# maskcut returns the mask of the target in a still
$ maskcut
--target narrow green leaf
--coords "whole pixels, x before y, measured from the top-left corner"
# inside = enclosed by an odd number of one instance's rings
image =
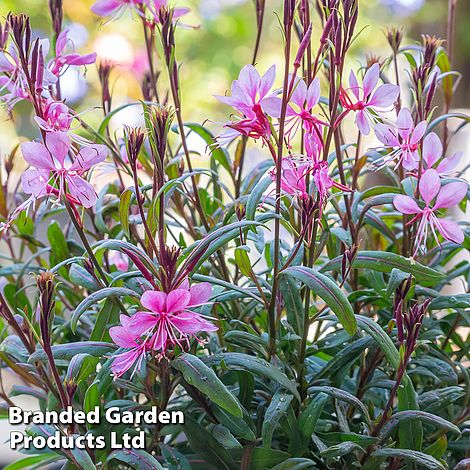
[[[180,355],[177,359],[172,362],[172,366],[183,374],[183,376],[188,383],[195,387],[208,397],[212,401],[235,416],[242,417],[243,411],[238,401],[235,397],[226,387],[216,375],[214,371],[206,365],[197,357],[190,354],[185,353]]]
[[[106,460],[107,463],[113,460],[117,460],[126,464],[130,466],[136,470],[164,470],[164,467],[152,456],[145,451],[140,449],[125,449],[123,450],[115,450],[110,453]]]
[[[410,258],[406,258],[400,255],[394,253],[374,251],[362,251],[357,254],[353,262],[353,267],[373,270],[386,273],[390,272],[395,268],[407,273],[414,275],[419,283],[426,286],[433,286],[443,281],[445,275],[427,266],[421,264]],[[341,268],[342,257],[340,256],[328,262],[319,271],[339,271]]]
[[[134,195],[134,188],[126,188],[122,193],[120,197],[119,206],[119,217],[121,224],[122,229],[128,238],[130,236],[129,223],[129,210],[132,199]]]
[[[286,414],[292,400],[293,396],[284,392],[278,391],[274,395],[265,413],[262,428],[262,436],[263,446],[269,448],[271,447],[272,439],[275,429],[279,424],[281,420]]]
[[[433,457],[422,452],[406,449],[381,448],[377,450],[371,454],[371,457],[401,458],[411,462],[419,465],[423,468],[427,470],[448,470],[448,467]]]
[[[281,371],[271,364],[262,359],[242,353],[222,353],[202,358],[207,365],[222,365],[230,369],[240,370],[246,370],[256,375],[257,374],[261,375],[276,382],[288,390],[300,401],[300,397],[297,390],[296,384],[292,381]]]
[[[106,299],[113,297],[121,297],[125,296],[138,297],[138,294],[136,292],[126,288],[108,287],[95,292],[87,297],[79,304],[75,310],[72,315],[71,322],[71,328],[74,333],[77,327],[78,322],[80,318],[86,311],[89,308],[101,300]]]
[[[355,334],[357,327],[356,321],[353,310],[346,296],[334,281],[330,278],[310,268],[297,266],[291,266],[282,273],[291,276],[299,280],[310,288],[313,293],[321,298],[337,317],[339,321],[347,332],[351,335]]]

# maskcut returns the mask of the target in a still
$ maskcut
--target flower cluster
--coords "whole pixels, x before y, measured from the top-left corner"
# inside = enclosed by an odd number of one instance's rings
[[[22,99],[32,102],[35,112],[34,118],[41,132],[42,142],[26,142],[20,145],[24,159],[30,167],[21,177],[24,192],[32,196],[12,212],[9,219],[3,228],[7,228],[22,210],[28,209],[37,199],[53,195],[60,201],[66,201],[77,215],[76,206],[93,207],[97,199],[96,191],[85,177],[91,169],[106,158],[109,150],[105,146],[87,142],[81,150],[71,143],[71,139],[84,142],[71,132],[74,113],[60,98],[60,77],[69,66],[80,66],[92,64],[96,61],[96,53],[81,55],[76,52],[67,28],[59,32],[53,57],[48,61],[49,43],[48,39],[38,39],[31,44],[29,19],[23,16],[16,16],[9,14],[4,29],[6,35],[3,40],[0,55],[0,80],[3,92],[0,99],[7,104],[9,111]]]
[[[113,356],[112,370],[117,378],[134,366],[134,372],[140,368],[146,356],[149,352],[162,358],[170,346],[178,345],[184,351],[189,345],[189,337],[195,337],[200,341],[195,335],[202,332],[212,332],[217,330],[218,328],[198,313],[192,310],[207,304],[211,294],[211,286],[207,283],[200,283],[190,287],[187,281],[178,288],[167,293],[157,290],[145,292],[142,296],[140,302],[147,311],[139,311],[130,317],[121,314],[121,325],[110,328],[110,336],[117,345],[128,350]]]
[[[318,78],[313,79],[308,86],[303,79],[293,75],[289,75],[287,97],[279,97],[280,91],[272,90],[276,78],[274,65],[261,77],[253,66],[247,65],[241,71],[237,80],[232,83],[231,96],[217,96],[218,100],[233,107],[236,112],[236,119],[224,124],[228,129],[218,137],[219,146],[225,146],[240,135],[257,140],[268,146],[275,161],[277,157],[273,150],[277,138],[276,129],[283,125],[283,135],[287,140],[289,150],[298,131],[302,128],[302,139],[303,153],[288,153],[271,173],[272,180],[276,181],[276,174],[280,171],[280,187],[285,194],[293,196],[302,202],[310,198],[314,192],[318,198],[320,215],[332,188],[345,192],[352,191],[349,187],[331,177],[327,156],[324,151],[325,141],[330,129],[336,129],[349,113],[354,113],[356,126],[360,134],[367,137],[372,127],[383,146],[379,148],[382,153],[381,162],[374,165],[380,168],[392,162],[396,168],[401,166],[417,184],[418,190],[413,198],[406,195],[397,195],[394,200],[394,207],[405,215],[415,214],[414,218],[406,223],[411,225],[417,222],[414,256],[420,248],[425,250],[429,227],[438,244],[437,231],[445,239],[459,244],[463,242],[464,234],[457,224],[451,220],[438,218],[435,213],[438,209],[450,208],[459,203],[467,194],[467,182],[461,181],[443,184],[442,178],[450,174],[458,166],[462,153],[458,152],[449,157],[444,157],[442,144],[436,132],[427,132],[427,122],[423,119],[416,124],[409,109],[404,107],[397,113],[396,124],[390,124],[385,118],[385,113],[390,112],[400,93],[399,85],[387,83],[379,85],[380,67],[376,61],[368,68],[360,85],[356,75],[352,70],[349,77],[349,88],[340,87],[339,98],[343,110],[333,122],[314,112],[320,101],[320,84]],[[421,199],[425,206],[420,208],[415,198]],[[285,100],[285,112],[281,123],[281,111]],[[434,205],[430,206],[437,195]]]

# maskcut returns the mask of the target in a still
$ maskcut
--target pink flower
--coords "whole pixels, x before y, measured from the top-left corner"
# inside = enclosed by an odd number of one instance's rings
[[[83,178],[84,173],[105,159],[107,154],[107,148],[103,145],[93,145],[83,148],[75,157],[71,156],[70,139],[64,132],[47,133],[46,140],[46,145],[36,142],[28,142],[21,145],[23,156],[32,168],[26,171],[22,176],[23,189],[28,194],[32,194],[36,199],[51,194],[56,194],[59,198],[66,197],[74,204],[79,204],[87,208],[91,207],[96,203],[97,195],[92,185]]]
[[[279,100],[275,97],[275,93],[270,92],[275,80],[275,65],[271,66],[265,74],[261,77],[256,69],[251,65],[246,65],[240,72],[238,79],[233,81],[231,88],[231,96],[215,96],[218,100],[233,107],[238,113],[239,120],[225,124],[232,129],[227,133],[231,136],[235,137],[240,134],[255,138],[268,138],[270,135],[270,125],[265,113],[275,116],[279,113]],[[227,139],[227,136],[221,135],[222,140]]]
[[[320,217],[321,215],[322,209],[328,196],[330,189],[334,187],[342,191],[351,192],[351,189],[335,181],[329,174],[329,169],[328,162],[320,159],[320,153],[322,148],[318,142],[317,139],[316,133],[306,133],[304,137],[306,151],[314,181],[319,196],[320,210]]]
[[[104,17],[110,16],[115,17],[119,16],[126,8],[129,8],[139,12],[141,5],[145,2],[142,0],[98,0],[92,5],[91,9],[96,15]]]
[[[10,110],[16,103],[22,100],[30,100],[31,98],[26,76],[16,48],[12,43],[8,50],[0,51],[0,73],[5,74],[0,77],[0,92],[7,91],[0,98],[1,101],[5,102]],[[41,71],[37,72],[40,82],[35,84],[37,90],[40,90],[55,83],[57,79],[47,68],[42,67]],[[46,38],[39,41],[42,57],[45,57],[49,49],[49,42]],[[31,62],[32,58],[30,54],[28,67],[31,71],[32,66]]]
[[[55,76],[59,76],[64,66],[71,65],[77,66],[93,64],[96,59],[96,53],[92,53],[84,55],[80,55],[74,51],[75,47],[72,40],[68,37],[69,29],[64,29],[59,35],[56,42],[56,57],[54,58],[49,66],[51,71]],[[73,52],[67,53],[67,46],[69,46]]]
[[[146,291],[141,298],[141,305],[150,311],[140,311],[131,317],[121,316],[121,326],[117,326],[110,329],[110,334],[114,342],[118,345],[129,350],[114,356],[112,370],[116,376],[120,376],[135,365],[134,372],[139,369],[147,351],[159,351],[162,355],[169,346],[175,344],[182,346],[183,341],[188,342],[188,337],[193,336],[200,332],[207,332],[216,331],[218,328],[191,309],[193,309],[206,304],[211,294],[211,286],[207,283],[201,283],[190,287],[186,281],[180,288],[174,290],[167,294],[161,291]]]
[[[322,145],[322,126],[327,124],[318,119],[311,111],[318,103],[320,98],[320,83],[318,79],[313,80],[308,89],[304,80],[295,76],[292,94],[286,110],[286,134],[289,139],[293,138],[301,124],[305,131],[315,136],[316,140]],[[279,109],[281,100],[278,97],[279,103]]]
[[[422,176],[418,187],[420,195],[426,205],[424,209],[420,208],[414,199],[405,195],[399,195],[395,196],[393,203],[396,209],[403,214],[417,214],[409,223],[410,224],[419,219],[419,224],[416,236],[416,245],[415,256],[419,248],[425,249],[428,232],[428,227],[430,227],[435,240],[440,244],[436,234],[436,230],[442,235],[444,239],[460,244],[464,241],[464,235],[458,224],[451,220],[447,219],[439,219],[434,212],[444,208],[449,208],[456,205],[466,196],[468,187],[467,182],[453,182],[441,187],[441,182],[438,172],[433,169],[429,169]],[[436,200],[431,208],[431,202],[435,199]]]
[[[135,325],[138,330],[146,333],[150,337],[149,347],[154,350],[164,352],[169,345],[176,344],[182,346],[182,341],[188,341],[188,336],[194,336],[198,333],[215,331],[219,329],[199,314],[191,310],[207,303],[211,293],[211,286],[207,283],[201,283],[189,288],[182,287],[167,294],[161,291],[146,291],[141,298],[141,303],[143,307],[149,310],[136,313],[131,319],[131,326]]]
[[[69,131],[73,117],[70,113],[69,109],[63,102],[48,100],[47,101],[43,111],[43,118],[36,116],[34,118],[40,127],[47,132],[51,132],[60,131],[64,132]]]
[[[282,159],[281,165],[281,189],[287,194],[301,198],[307,198],[308,194],[306,184],[306,176],[312,170],[308,164],[296,162],[293,157],[286,157]],[[270,173],[271,178],[275,181],[276,177],[276,171],[272,170]]]
[[[168,8],[168,0],[144,0],[149,9],[152,13],[156,22],[159,22],[158,17],[158,11],[162,8]],[[172,17],[173,21],[177,20],[189,12],[190,10],[189,8],[181,7],[174,7]]]
[[[376,114],[392,105],[397,99],[399,92],[399,87],[392,84],[384,84],[376,88],[377,84],[379,80],[380,68],[378,64],[374,63],[365,74],[362,87],[359,86],[356,75],[351,70],[349,81],[350,90],[341,89],[340,94],[340,101],[345,110],[340,116],[337,121],[338,122],[347,114],[351,111],[356,112],[356,124],[360,132],[364,135],[368,135],[370,131],[370,127],[369,120],[373,122],[377,120]]]
[[[415,127],[410,111],[406,108],[402,108],[399,113],[397,119],[397,129],[377,122],[375,128],[375,132],[378,138],[390,152],[385,158],[385,163],[393,160],[397,160],[397,164],[402,164],[405,169],[410,170],[415,169],[418,165],[420,158],[418,150],[427,126],[426,121],[421,121]]]
[[[109,262],[113,265],[120,271],[124,271],[124,272],[128,270],[129,264],[128,258],[119,251],[112,251],[109,256]]]
[[[463,155],[463,152],[458,152],[451,156],[443,159],[443,147],[438,135],[432,132],[427,135],[423,143],[423,152],[422,154],[426,169],[433,168],[439,160],[441,160],[435,169],[439,175],[445,175],[451,173],[458,165]]]
[[[110,328],[109,332],[112,339],[117,345],[128,350],[113,356],[113,362],[111,368],[116,378],[120,377],[131,368],[135,365],[132,375],[140,368],[148,350],[148,340],[140,341],[141,332],[134,326],[130,327],[131,319],[125,315],[120,315],[121,325]]]

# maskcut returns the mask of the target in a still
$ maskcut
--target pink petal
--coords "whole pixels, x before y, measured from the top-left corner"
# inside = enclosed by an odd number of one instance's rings
[[[406,149],[402,151],[403,155],[402,166],[407,170],[411,170],[415,169],[418,165],[419,161],[419,155],[417,151],[412,151],[407,148]]]
[[[321,89],[320,88],[320,83],[318,78],[315,78],[309,86],[307,93],[307,108],[308,110],[314,107],[318,102],[320,98]]]
[[[282,101],[281,99],[277,97],[271,96],[272,97],[267,97],[263,99],[260,103],[261,106],[264,112],[265,112],[270,116],[275,118],[279,118],[281,113],[281,107]]]
[[[120,316],[120,320],[121,324],[124,328],[128,328],[127,327],[131,320],[131,317],[128,316],[124,314],[121,314]]]
[[[31,194],[37,198],[47,195],[47,184],[49,177],[49,170],[37,169],[29,169],[22,174],[21,179],[23,190],[26,194]]]
[[[55,170],[55,168],[51,155],[47,149],[43,144],[36,142],[26,142],[21,144],[21,149],[23,156],[27,163],[36,168],[50,170]]]
[[[437,227],[442,236],[446,239],[454,242],[458,244],[462,244],[464,240],[465,236],[463,232],[457,223],[451,220],[447,219],[438,219],[438,225]]]
[[[426,121],[421,121],[421,122],[417,124],[417,125],[413,131],[410,141],[411,144],[415,145],[421,140],[425,133],[427,128],[427,124]]]
[[[131,368],[142,353],[137,349],[135,348],[123,353],[113,356],[113,362],[111,366],[113,373],[117,376],[121,376]]]
[[[210,297],[212,292],[212,288],[211,284],[207,282],[203,282],[192,286],[189,291],[190,293],[190,301],[187,307],[200,305],[204,304],[208,301]]]
[[[11,72],[15,70],[15,66],[8,58],[3,52],[0,52],[0,72],[4,73],[5,72]]]
[[[167,301],[167,312],[178,312],[184,310],[189,304],[191,296],[189,291],[184,289],[175,289],[168,294]]]
[[[385,146],[392,147],[398,146],[399,144],[398,138],[395,129],[390,126],[380,123],[376,123],[374,129],[375,133],[377,137]]]
[[[105,160],[108,153],[107,147],[103,145],[96,144],[91,146],[84,147],[77,155],[71,168],[71,169],[76,170],[87,170],[91,168],[95,165]]]
[[[273,85],[276,77],[276,69],[275,65],[272,65],[266,72],[261,79],[260,83],[259,92],[259,98],[262,99],[266,96]]]
[[[399,89],[396,85],[390,84],[385,84],[378,87],[368,102],[368,105],[383,108],[391,106],[395,102],[397,98],[399,93]]]
[[[413,127],[413,120],[410,111],[406,108],[402,108],[398,114],[397,119],[397,124],[400,136],[406,140],[412,131]]]
[[[89,54],[84,55],[74,54],[70,54],[66,56],[65,55],[66,62],[67,64],[72,65],[76,65],[76,66],[92,64],[96,61],[97,54],[95,53],[91,53]]]
[[[240,72],[238,80],[240,86],[246,93],[251,99],[254,105],[256,100],[256,96],[260,86],[261,79],[259,74],[255,67],[251,65],[245,65]]]
[[[186,311],[178,315],[173,316],[171,320],[174,325],[181,331],[186,334],[195,334],[202,331],[217,331],[218,327],[207,321],[200,315],[194,312]]]
[[[360,89],[358,83],[357,78],[352,69],[349,76],[349,84],[351,92],[353,93],[357,100],[361,99],[360,98],[359,91]]]
[[[152,311],[156,313],[161,313],[166,311],[166,306],[167,294],[161,291],[145,291],[141,297],[140,301],[143,307]]]
[[[433,209],[447,208],[451,207],[459,203],[467,194],[468,186],[466,182],[454,182],[443,186],[438,195]]]
[[[157,316],[153,314],[146,312],[136,312],[133,316],[129,317],[126,327],[131,333],[134,338],[139,338],[143,334],[152,329],[156,326],[159,320]]]
[[[307,99],[307,87],[304,80],[298,77],[296,77],[294,81],[294,86],[291,98],[291,101],[301,108],[303,108],[305,103]]]
[[[421,196],[428,206],[434,198],[438,193],[441,187],[441,183],[440,178],[437,172],[433,169],[429,169],[422,175],[419,184],[419,191]]]
[[[408,196],[404,195],[398,195],[394,197],[393,204],[398,211],[404,214],[413,214],[421,212],[421,210],[418,205],[414,199]]]
[[[57,38],[56,43],[56,56],[61,56],[62,53],[66,47],[67,41],[67,37],[69,32],[68,28],[60,32],[60,33]]]
[[[443,149],[441,142],[438,136],[433,132],[432,132],[426,136],[423,143],[423,152],[422,156],[429,169],[440,159],[442,155]]]
[[[109,329],[109,333],[114,343],[121,347],[128,348],[132,348],[136,346],[135,337],[131,334],[122,326],[114,326]]]
[[[46,139],[46,145],[51,154],[55,158],[63,165],[69,151],[70,145],[70,138],[66,133],[62,132],[52,132],[47,134]]]
[[[173,11],[173,17],[171,17],[175,20],[187,14],[190,10],[189,8],[181,7],[175,7]]]
[[[151,340],[151,345],[152,349],[159,350],[163,350],[166,346],[168,338],[168,335],[166,330],[163,326],[163,324],[161,324],[154,335],[153,336]]]
[[[78,200],[83,207],[89,208],[95,205],[97,200],[97,195],[95,190],[93,186],[87,181],[79,176],[75,176],[67,175],[66,178],[68,185],[68,190],[71,196]]]
[[[118,9],[123,5],[121,1],[117,0],[99,0],[91,6],[91,11],[100,16],[109,16],[115,13],[117,9]]]
[[[356,124],[360,132],[364,135],[368,135],[370,131],[370,126],[365,113],[363,110],[362,110],[357,113],[356,118]]]
[[[453,155],[449,157],[443,159],[438,166],[436,170],[439,174],[446,174],[451,172],[456,169],[458,165],[463,156],[463,152],[458,152]]]
[[[365,74],[363,82],[363,86],[364,98],[370,95],[370,94],[376,86],[378,82],[379,78],[380,68],[378,63],[374,63],[367,71]]]

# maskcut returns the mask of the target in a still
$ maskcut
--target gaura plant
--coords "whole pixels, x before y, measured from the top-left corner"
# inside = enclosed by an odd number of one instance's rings
[[[464,469],[468,465],[470,401],[468,314],[470,305],[467,225],[457,221],[468,200],[468,184],[462,177],[461,153],[451,154],[451,119],[459,132],[469,121],[466,115],[449,112],[459,75],[452,71],[452,41],[429,36],[405,46],[401,29],[386,30],[390,55],[357,63],[347,59],[358,34],[359,0],[285,0],[278,5],[283,61],[282,69],[258,67],[267,1],[255,0],[254,23],[257,33],[252,59],[216,97],[228,118],[224,125],[187,122],[185,91],[180,85],[179,24],[186,11],[161,0],[97,0],[91,10],[106,23],[130,14],[142,25],[148,67],[143,77],[141,102],[115,108],[110,78],[114,65],[77,50],[64,24],[61,0],[50,0],[52,38],[34,38],[28,16],[10,13],[3,22],[0,33],[1,100],[13,116],[18,102],[29,103],[38,138],[24,142],[4,159],[0,203],[2,222],[1,377],[12,371],[19,378],[10,391],[0,386],[3,417],[21,394],[33,396],[41,410],[96,410],[103,416],[113,406],[125,411],[163,410],[184,412],[184,423],[172,424],[31,424],[24,430],[28,436],[99,436],[144,434],[144,449],[24,447],[24,456],[7,468],[42,468],[57,462],[64,469],[389,469]],[[101,126],[94,127],[62,98],[61,82],[68,67],[91,67],[97,61],[102,97],[94,113],[103,113]],[[136,104],[142,108],[142,126],[110,131],[109,120],[123,109]],[[197,136],[208,146],[203,168],[196,167],[190,138]],[[24,160],[27,167],[16,186],[13,163]],[[256,148],[261,158],[247,170],[250,148]],[[108,178],[98,186],[93,174],[101,170]],[[369,149],[364,136],[376,135],[376,145]],[[449,22],[452,26],[456,2],[450,2]],[[40,227],[47,227],[47,239],[41,239]]]

